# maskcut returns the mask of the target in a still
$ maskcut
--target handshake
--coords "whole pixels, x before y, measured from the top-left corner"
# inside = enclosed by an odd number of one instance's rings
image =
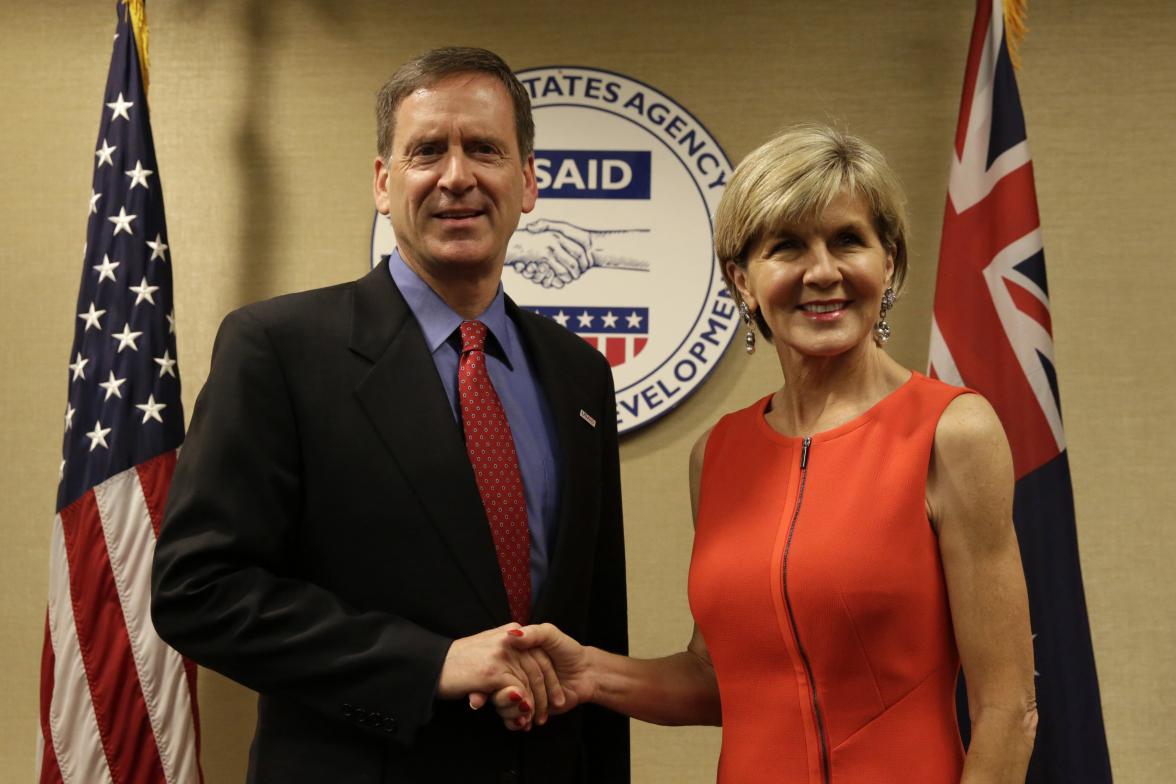
[[[506,263],[526,279],[545,288],[560,288],[578,279],[591,267],[600,267],[648,271],[648,230],[589,230],[564,221],[539,219],[514,232],[507,250]]]
[[[468,698],[470,707],[476,711],[491,703],[509,730],[530,730],[533,726],[545,724],[549,716],[564,713],[581,704],[591,702],[595,693],[595,683],[590,671],[591,649],[583,646],[550,624],[520,627],[516,622],[475,635],[455,640],[450,649],[441,672],[437,696],[446,699]]]

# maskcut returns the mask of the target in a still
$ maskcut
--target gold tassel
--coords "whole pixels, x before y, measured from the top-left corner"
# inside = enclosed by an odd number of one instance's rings
[[[132,27],[138,52],[144,94],[148,92],[149,76],[148,43],[148,31],[146,19],[145,0],[121,0],[128,8],[130,14]]]
[[[1019,53],[1019,48],[1027,32],[1027,10],[1028,0],[1002,0],[1003,15],[1006,44],[1012,65],[1019,72],[1021,64]]]

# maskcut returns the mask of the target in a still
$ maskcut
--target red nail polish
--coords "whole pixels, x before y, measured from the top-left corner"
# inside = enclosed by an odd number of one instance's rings
[[[524,727],[526,722],[523,717],[517,717],[514,721],[516,727],[520,728]]]
[[[516,692],[513,692],[509,694],[510,701],[518,703],[523,700],[522,695]]]
[[[520,637],[524,636],[524,632],[520,629],[510,629],[507,633],[513,636]]]
[[[519,706],[520,711],[525,713],[529,713],[532,709],[531,705],[526,701],[522,701]]]

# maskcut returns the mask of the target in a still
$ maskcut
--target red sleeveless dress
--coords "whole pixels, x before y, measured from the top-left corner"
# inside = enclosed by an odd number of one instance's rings
[[[809,438],[783,437],[763,419],[770,397],[720,419],[706,445],[689,585],[690,606],[712,657],[721,697],[723,729],[719,784],[854,784],[902,782],[958,783],[964,756],[955,716],[954,688],[959,666],[937,540],[926,514],[925,487],[934,435],[941,413],[952,399],[967,392],[917,374],[857,419]]]

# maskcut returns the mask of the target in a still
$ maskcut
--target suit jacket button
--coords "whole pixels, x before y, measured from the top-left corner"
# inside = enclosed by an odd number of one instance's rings
[[[353,706],[345,702],[342,707],[342,713],[343,717],[348,719],[351,718],[353,711]]]
[[[390,734],[395,732],[397,722],[392,716],[384,716],[381,727],[385,732]]]

